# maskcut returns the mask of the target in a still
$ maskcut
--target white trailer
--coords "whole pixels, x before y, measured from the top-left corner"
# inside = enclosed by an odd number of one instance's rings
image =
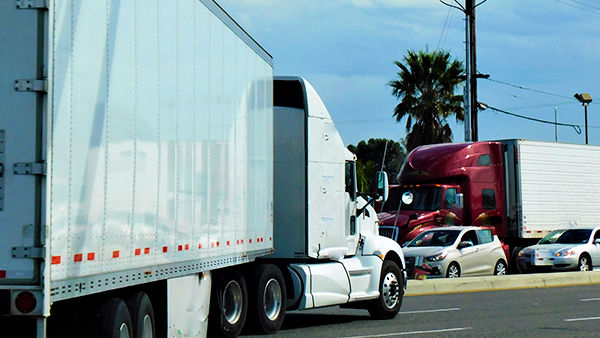
[[[598,205],[600,205],[600,181],[597,176],[600,169],[600,147],[596,146],[514,139],[500,141],[504,148],[504,160],[507,214],[508,218],[507,227],[509,237],[536,241],[554,230],[575,227],[593,227],[598,225]]]
[[[138,336],[149,319],[147,302],[155,305],[157,336],[193,336],[201,333],[208,311],[208,297],[189,297],[210,289],[210,270],[249,262],[272,251],[272,58],[215,3],[209,0],[146,1],[86,0],[9,0],[0,2],[0,149],[0,311],[12,323],[36,319],[36,325],[20,325],[21,332],[43,336],[50,315],[49,332],[75,324],[86,306],[99,311],[106,321],[121,322],[128,311],[133,322],[133,332]],[[121,326],[104,325],[103,330],[124,330]]]
[[[277,332],[288,310],[337,305],[367,308],[377,318],[391,318],[399,311],[406,282],[403,255],[397,243],[378,235],[375,210],[356,192],[355,158],[344,146],[326,109],[311,85],[299,78],[284,78],[273,82],[272,58],[212,0],[160,0],[148,1],[100,0],[9,0],[0,2],[0,164],[0,318],[5,332],[20,332],[20,336],[187,337],[210,335],[237,336],[247,323],[264,332]],[[279,92],[273,83],[296,88]]]

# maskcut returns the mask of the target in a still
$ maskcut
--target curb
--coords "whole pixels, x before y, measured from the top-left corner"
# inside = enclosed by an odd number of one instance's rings
[[[557,287],[563,286],[582,285],[600,284],[600,271],[590,271],[588,272],[565,272],[494,276],[476,277],[465,277],[454,279],[439,279],[409,280],[405,296],[429,295],[438,294],[503,290],[534,288]]]

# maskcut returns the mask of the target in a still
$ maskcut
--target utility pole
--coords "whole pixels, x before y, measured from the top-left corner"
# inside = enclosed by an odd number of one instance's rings
[[[467,11],[465,11],[465,42],[466,46],[465,65],[465,76],[466,74],[464,93],[464,113],[465,135],[465,142],[470,142],[473,140],[471,112],[471,102],[472,104],[471,95],[471,69],[470,65],[471,61],[470,46],[470,41],[471,37],[470,30],[470,18]],[[471,0],[466,0],[467,3]]]
[[[473,0],[466,0],[465,4],[466,14],[468,19],[470,39],[469,44],[470,72],[471,70],[470,83],[470,96],[471,102],[470,106],[471,112],[471,130],[472,136],[471,138],[473,142],[478,141],[478,113],[477,90],[477,76],[476,53],[476,31],[475,8]]]

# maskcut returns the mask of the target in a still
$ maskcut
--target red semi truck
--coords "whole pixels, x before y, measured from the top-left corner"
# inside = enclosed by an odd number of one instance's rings
[[[515,257],[519,249],[532,244],[554,229],[593,226],[600,222],[600,213],[597,207],[600,203],[598,171],[600,167],[600,147],[513,139],[509,140],[429,145],[416,148],[408,156],[398,176],[399,185],[391,187],[389,198],[383,205],[379,214],[381,234],[396,240],[402,244],[412,239],[425,230],[441,226],[452,225],[493,226],[497,235],[510,249],[510,256]]]

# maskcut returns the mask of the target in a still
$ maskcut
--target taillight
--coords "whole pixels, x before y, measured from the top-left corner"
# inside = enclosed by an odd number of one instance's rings
[[[37,302],[36,298],[35,297],[32,293],[27,291],[23,291],[16,296],[15,301],[15,307],[22,313],[26,314],[31,312],[36,308]]]

